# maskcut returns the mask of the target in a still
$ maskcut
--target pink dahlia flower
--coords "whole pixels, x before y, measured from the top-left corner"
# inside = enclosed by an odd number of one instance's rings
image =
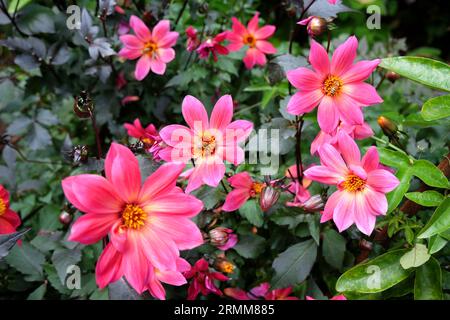
[[[245,141],[253,129],[253,124],[245,120],[238,120],[231,122],[233,114],[233,102],[230,95],[224,95],[218,100],[213,109],[209,121],[207,113],[202,103],[193,96],[185,96],[182,105],[182,114],[189,127],[178,125],[169,125],[160,130],[160,135],[167,147],[159,153],[163,160],[171,162],[181,162],[185,163],[193,159],[195,167],[186,174],[189,178],[186,190],[187,194],[205,184],[214,187],[218,185],[225,173],[225,167],[224,160],[237,165],[244,161],[244,152],[238,144]]]
[[[228,55],[229,51],[226,47],[222,45],[223,40],[225,42],[228,32],[226,31],[216,35],[214,38],[209,38],[201,44],[197,49],[198,54],[201,59],[207,59],[211,53],[215,62],[219,61],[217,57],[218,54],[223,55]]]
[[[374,133],[370,126],[365,122],[362,124],[348,124],[343,121],[341,121],[338,126],[333,132],[329,133],[323,132],[325,131],[320,131],[311,144],[310,149],[311,155],[314,155],[321,146],[326,143],[330,144],[335,147],[337,147],[338,138],[337,138],[340,131],[343,131],[347,134],[352,138],[356,140],[361,140],[369,137],[373,135]]]
[[[210,272],[208,263],[205,259],[201,258],[195,264],[190,270],[184,273],[185,279],[192,279],[188,289],[188,293],[187,300],[195,300],[200,293],[205,296],[211,293],[221,296],[224,295],[214,282],[215,280],[222,281],[226,281],[230,279],[222,274],[218,272]]]
[[[194,27],[190,26],[185,30],[187,37],[187,41],[186,48],[189,52],[193,51],[199,46],[200,42],[197,35],[197,31]]]
[[[124,126],[127,131],[128,135],[137,139],[143,142],[145,147],[146,151],[153,155],[153,159],[157,161],[160,160],[159,153],[164,147],[162,140],[158,132],[153,124],[150,124],[144,129],[139,119],[135,119],[133,124],[125,123]]]
[[[300,300],[294,296],[290,296],[292,293],[292,287],[270,290],[270,283],[265,282],[247,292],[241,289],[237,288],[228,288],[224,289],[224,293],[228,296],[237,300],[258,300],[262,299],[267,300]]]
[[[131,60],[139,58],[135,71],[135,78],[140,81],[144,79],[148,74],[150,70],[156,74],[161,75],[165,73],[166,65],[175,58],[175,52],[172,48],[176,43],[179,33],[170,31],[170,22],[167,20],[160,20],[155,26],[151,32],[144,22],[134,15],[130,19],[130,25],[136,35],[124,35],[120,36],[120,40],[126,46],[120,50],[119,55],[124,58]]]
[[[17,213],[10,209],[9,202],[9,194],[7,190],[0,184],[0,234],[10,234],[16,232],[17,227],[21,224],[21,219]]]
[[[261,66],[266,64],[266,58],[265,54],[273,54],[277,52],[276,48],[271,43],[266,40],[272,36],[276,29],[276,27],[272,25],[266,25],[260,28],[258,26],[259,13],[256,13],[252,19],[251,19],[246,27],[236,18],[232,16],[232,31],[228,33],[227,37],[230,42],[228,48],[231,52],[240,50],[244,45],[248,46],[245,56],[243,60],[247,69],[253,68],[256,64]]]
[[[69,240],[87,244],[94,244],[109,234],[110,241],[97,262],[96,271],[97,284],[102,288],[124,276],[132,287],[139,293],[148,290],[156,297],[163,298],[157,281],[178,285],[184,284],[181,273],[186,270],[186,262],[179,257],[179,250],[190,249],[202,244],[203,240],[200,230],[190,218],[198,214],[203,208],[202,202],[194,197],[186,194],[176,185],[176,180],[184,168],[184,164],[167,164],[160,167],[141,184],[141,174],[137,159],[128,148],[113,142],[105,160],[105,178],[99,175],[85,174],[67,177],[61,182],[66,198],[79,210],[85,213],[72,224]]]
[[[314,71],[307,68],[301,67],[287,72],[287,77],[290,83],[299,90],[290,99],[287,106],[287,111],[292,114],[297,115],[311,112],[318,104],[318,122],[321,129],[328,133],[333,132],[338,125],[340,119],[349,124],[363,124],[364,120],[361,106],[367,106],[383,102],[373,86],[364,82],[378,65],[381,60],[361,61],[354,64],[358,44],[356,36],[352,36],[336,49],[330,62],[326,50],[312,38],[309,59]]]
[[[222,207],[222,211],[234,211],[239,209],[247,200],[260,194],[262,190],[265,186],[265,183],[257,182],[252,179],[248,172],[241,172],[229,178],[228,177],[228,181],[234,189],[228,193],[226,197],[225,202]]]
[[[303,174],[309,179],[330,185],[335,185],[338,189],[327,200],[321,220],[323,222],[333,219],[340,232],[347,229],[354,223],[360,231],[367,235],[371,234],[375,226],[376,216],[386,214],[388,206],[385,194],[398,187],[399,181],[391,172],[379,168],[379,156],[376,147],[370,147],[362,159],[357,144],[346,134],[340,134],[338,141],[338,150],[329,144],[324,144],[318,151],[320,157],[321,165],[312,167],[306,170]]]

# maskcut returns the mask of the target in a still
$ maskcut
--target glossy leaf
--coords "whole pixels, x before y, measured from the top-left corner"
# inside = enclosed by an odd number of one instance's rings
[[[444,197],[443,195],[435,191],[429,190],[428,191],[420,192],[410,192],[405,194],[405,197],[414,202],[423,206],[429,207],[433,207],[438,206],[443,201]]]
[[[434,258],[431,258],[428,262],[416,270],[415,284],[414,289],[414,300],[440,300],[443,298],[442,285],[442,275],[441,268],[438,261]]]
[[[435,97],[425,102],[421,110],[421,114],[424,120],[431,121],[442,119],[450,116],[450,95],[445,95],[441,96]]]
[[[428,238],[434,235],[447,231],[450,227],[450,198],[447,197],[440,205],[436,210],[428,222],[425,226],[420,232],[418,236],[420,238]]]

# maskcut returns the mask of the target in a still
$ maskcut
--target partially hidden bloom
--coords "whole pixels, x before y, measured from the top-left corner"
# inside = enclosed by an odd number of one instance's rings
[[[210,271],[208,263],[204,258],[200,258],[190,270],[184,273],[185,279],[192,279],[188,289],[188,293],[187,300],[195,300],[200,293],[204,296],[206,296],[211,293],[219,296],[223,295],[222,291],[216,286],[215,281],[227,281],[228,277],[218,272]]]
[[[209,38],[199,45],[197,49],[198,54],[201,59],[207,59],[211,53],[214,61],[217,62],[218,60],[217,55],[229,55],[229,50],[221,43],[226,40],[228,32],[226,31],[216,35],[215,37]]]
[[[115,82],[115,87],[117,90],[121,90],[122,88],[126,86],[127,82],[125,77],[124,72],[120,72],[117,76]]]
[[[305,177],[318,182],[336,186],[337,190],[328,198],[321,219],[321,223],[332,219],[341,233],[355,223],[358,229],[366,235],[370,235],[375,227],[376,216],[386,214],[388,205],[385,193],[390,192],[398,186],[399,181],[390,171],[379,168],[379,156],[376,147],[370,147],[362,159],[357,145],[351,137],[344,133],[340,133],[338,141],[338,149],[328,144],[322,145],[318,151],[320,158],[321,165],[311,167],[304,172]]]
[[[356,140],[361,140],[373,136],[374,133],[370,126],[365,122],[361,124],[349,124],[341,120],[337,128],[333,132],[327,133],[323,131],[320,131],[311,144],[310,149],[311,155],[314,155],[321,146],[326,143],[330,144],[336,147],[337,145],[337,138],[340,131],[344,131],[347,134],[352,138]]]
[[[209,233],[210,243],[215,246],[219,249],[223,251],[225,251],[233,247],[237,244],[238,240],[238,236],[234,233],[232,229],[221,227],[217,227],[209,231]]]
[[[296,296],[291,296],[292,292],[292,287],[270,290],[270,283],[265,282],[247,292],[241,289],[237,288],[228,288],[224,289],[225,295],[237,300],[291,300],[299,300]]]
[[[130,30],[130,26],[128,22],[124,20],[121,20],[118,25],[118,27],[117,32],[119,36],[127,34]]]
[[[186,30],[187,39],[186,50],[190,52],[196,50],[200,43],[200,40],[197,35],[197,31],[193,26],[189,26]]]
[[[139,119],[135,119],[132,124],[128,123],[125,123],[124,126],[127,131],[127,134],[132,137],[138,139],[144,143],[144,147],[146,151],[152,154],[154,160],[160,160],[159,153],[164,147],[162,140],[157,130],[153,124],[149,124],[146,128],[143,127]]]
[[[337,295],[335,296],[328,300],[347,300],[347,298],[343,295]],[[306,300],[316,300],[316,299],[310,296],[306,296]]]
[[[307,189],[310,185],[312,181],[302,176],[301,184],[298,179],[298,174],[297,165],[294,164],[286,170],[285,177],[291,179],[291,182],[287,185],[287,189],[294,194],[294,201],[286,203],[286,205],[291,206],[299,206],[306,201],[312,196]],[[302,172],[299,173],[302,174]]]
[[[139,59],[136,65],[135,74],[135,78],[140,81],[146,77],[150,71],[160,75],[164,74],[166,69],[166,64],[175,59],[175,51],[171,48],[175,45],[179,33],[170,31],[170,22],[167,20],[160,20],[151,31],[141,19],[133,15],[130,19],[130,26],[136,35],[124,35],[120,36],[120,41],[126,46],[120,50],[119,55],[126,59],[132,60]]]
[[[201,232],[191,218],[198,214],[203,208],[202,202],[193,196],[185,194],[176,184],[176,180],[184,168],[184,164],[165,164],[160,167],[141,184],[141,175],[138,160],[127,147],[113,142],[105,159],[105,177],[92,174],[82,174],[65,178],[62,182],[63,191],[67,199],[79,210],[86,213],[76,220],[71,228],[69,240],[88,245],[95,243],[108,235],[110,241],[102,253],[96,265],[96,280],[99,287],[103,288],[124,276],[129,284],[139,293],[148,290],[155,298],[165,299],[165,291],[160,282],[178,286],[187,283],[182,274],[189,269],[189,264],[180,257],[179,250],[191,249],[204,243]]]
[[[248,46],[245,56],[243,60],[247,69],[251,69],[256,65],[265,65],[267,61],[265,54],[273,54],[277,52],[276,48],[271,43],[266,40],[272,36],[276,29],[276,27],[272,25],[266,25],[259,28],[258,23],[259,13],[256,13],[252,19],[251,19],[246,27],[236,18],[232,16],[232,31],[228,33],[227,39],[231,42],[230,43],[227,48],[232,52],[240,50],[244,46]]]
[[[381,60],[361,61],[353,64],[357,54],[358,41],[355,36],[351,36],[335,50],[330,63],[326,50],[312,38],[309,59],[314,71],[307,68],[301,67],[287,72],[287,78],[292,85],[299,90],[290,99],[287,106],[287,111],[292,114],[297,115],[310,112],[318,105],[318,111],[317,119],[321,130],[327,133],[333,132],[341,120],[349,124],[363,124],[364,120],[361,108],[383,102],[373,86],[364,82],[378,65]]]
[[[262,190],[265,186],[265,183],[259,182],[253,180],[248,172],[241,172],[229,178],[228,177],[228,181],[233,188],[233,190],[227,194],[225,201],[221,209],[228,212],[238,210],[247,200],[260,194]]]
[[[5,189],[3,185],[0,184],[0,234],[10,234],[16,232],[17,227],[21,224],[21,220],[18,214],[14,211],[10,209],[9,192]]]
[[[245,120],[238,120],[231,122],[233,115],[233,102],[230,95],[223,95],[216,103],[212,111],[210,119],[202,103],[193,96],[185,96],[182,105],[182,114],[189,127],[181,125],[170,125],[160,129],[160,136],[167,146],[159,154],[163,160],[171,162],[189,162],[192,158],[195,164],[194,168],[190,169],[188,174],[189,178],[186,192],[188,193],[198,188],[204,184],[215,187],[219,184],[225,173],[225,160],[237,166],[244,161],[244,152],[239,144],[245,141],[253,129],[253,124]]]

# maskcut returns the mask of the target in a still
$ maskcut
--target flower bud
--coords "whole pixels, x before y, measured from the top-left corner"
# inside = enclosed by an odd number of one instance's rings
[[[75,97],[75,99],[73,109],[76,115],[80,118],[90,118],[94,109],[93,101],[92,100],[88,92],[84,90],[82,91],[81,91],[80,95]]]
[[[234,264],[229,261],[225,258],[219,258],[217,259],[216,260],[214,266],[215,269],[221,272],[229,274],[234,272],[235,266]]]
[[[279,191],[270,186],[267,186],[263,188],[263,189],[260,196],[260,206],[262,210],[264,212],[268,210],[277,203],[278,200],[280,195]]]
[[[322,198],[320,195],[315,195],[311,197],[302,204],[302,208],[307,211],[314,212],[322,210],[323,206],[324,206]]]
[[[327,22],[324,18],[320,17],[313,17],[309,22],[307,26],[307,31],[310,36],[315,37],[313,36],[318,36],[325,32],[327,29]]]
[[[62,211],[59,217],[59,219],[60,223],[66,226],[70,224],[71,223],[73,219],[73,215],[66,211]]]
[[[229,238],[229,235],[231,230],[223,227],[217,227],[209,231],[209,233],[210,243],[215,246],[222,246],[226,244]]]
[[[386,77],[389,81],[393,83],[400,78],[400,75],[392,71],[389,71],[386,73]]]
[[[386,117],[382,116],[380,116],[377,121],[384,134],[387,136],[393,136],[397,133],[398,129],[397,125],[393,121]]]
[[[70,150],[64,153],[64,156],[66,160],[71,162],[76,165],[78,165],[82,163],[86,163],[88,159],[88,147],[84,145],[76,145]]]

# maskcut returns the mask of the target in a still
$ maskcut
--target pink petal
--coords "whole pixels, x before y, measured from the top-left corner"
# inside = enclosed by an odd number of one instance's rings
[[[179,36],[178,32],[168,32],[163,38],[158,41],[158,47],[163,48],[169,48],[175,46],[176,43]]]
[[[96,243],[108,234],[112,227],[114,223],[120,219],[119,214],[85,214],[77,219],[71,227],[69,241],[78,242],[86,245]]]
[[[152,62],[152,61],[149,55],[142,55],[142,56],[138,61],[136,65],[135,74],[135,76],[136,80],[140,81],[144,79],[148,74],[150,70]]]
[[[225,201],[221,209],[227,212],[238,210],[250,197],[250,194],[248,189],[239,188],[234,190],[233,190],[227,194]]]
[[[244,58],[243,57],[243,61],[247,69],[249,69],[253,68],[256,64],[260,65],[264,65],[266,62],[266,58],[264,54],[262,52],[255,48],[249,48],[246,52],[246,54]]]
[[[383,215],[386,214],[388,207],[387,199],[384,193],[378,192],[374,190],[371,188],[367,187],[364,191],[365,200],[373,212],[379,215]]]
[[[101,288],[105,288],[108,284],[116,281],[121,278],[123,274],[122,265],[122,254],[115,249],[113,245],[110,242],[105,248],[99,258],[97,262],[95,271],[96,275],[96,281],[97,285]]]
[[[241,36],[248,32],[247,31],[246,27],[235,17],[233,17],[231,18],[232,22],[232,27],[233,33],[229,33],[231,34],[229,36],[234,33],[235,34]]]
[[[101,176],[90,174],[83,174],[81,175],[73,176],[66,178],[62,181],[62,188],[67,199],[79,210],[86,213],[100,214],[115,213],[119,212],[123,207],[124,203],[116,193],[111,183]]]
[[[152,31],[152,34],[153,42],[154,40],[157,44],[170,30],[170,21],[168,20],[160,20],[154,27]]]
[[[364,169],[368,172],[372,171],[378,168],[379,162],[379,155],[376,147],[372,145],[367,151],[365,155],[363,156],[362,161],[362,165]]]
[[[175,188],[177,179],[183,170],[185,166],[185,164],[168,163],[161,166],[153,173],[147,178],[143,185],[139,195],[139,203],[143,203],[157,197],[162,196],[170,192]]]
[[[334,192],[328,199],[325,205],[323,213],[320,222],[323,223],[332,219],[333,217],[335,208],[338,203],[341,199],[342,196],[344,196],[344,192],[337,190],[339,191]]]
[[[287,106],[287,112],[291,114],[297,115],[307,113],[312,111],[319,103],[323,97],[323,93],[319,90],[312,91],[308,91],[304,92],[303,91],[295,93],[290,99]]]
[[[270,42],[263,40],[258,40],[255,45],[257,49],[259,49],[262,53],[269,54],[274,54],[278,51],[277,50]]]
[[[151,33],[150,31],[143,21],[136,16],[132,15],[130,19],[130,26],[138,37],[139,37],[139,39],[145,42],[147,42],[151,40]]]
[[[9,221],[5,219],[1,216],[0,217],[0,235],[6,234],[10,234],[15,232],[16,230],[9,222]]]
[[[320,102],[318,108],[318,112],[317,117],[320,128],[325,132],[330,133],[334,131],[337,127],[339,120],[339,112],[336,106],[336,102],[332,97],[325,96]]]
[[[232,122],[226,127],[226,131],[225,144],[229,144],[240,143],[244,141],[248,138],[251,133],[253,129],[253,123],[249,121],[245,120],[236,120]]]
[[[203,208],[203,203],[196,198],[190,195],[183,193],[170,193],[172,194],[163,195],[152,200],[148,202],[143,205],[143,209],[151,215],[160,216],[165,216],[182,217],[189,218],[194,216],[198,214]]]
[[[148,289],[151,295],[157,299],[161,300],[165,300],[165,297],[166,293],[164,288],[160,281],[157,278],[153,269],[154,268],[150,268],[150,271],[148,285]]]
[[[372,232],[375,226],[376,219],[375,215],[371,214],[371,208],[366,205],[365,198],[361,193],[356,193],[355,196],[356,196],[354,204],[355,204],[354,220],[357,227],[360,231],[369,236]]]
[[[209,123],[208,116],[206,110],[201,102],[196,98],[187,94],[182,103],[182,113],[185,120],[189,127],[195,131],[193,132],[202,132],[209,127]]]
[[[295,88],[300,89],[306,91],[312,91],[316,90],[321,89],[322,85],[322,81],[318,74],[307,68],[300,67],[300,68],[295,69],[287,72],[287,77],[289,81]]]
[[[343,87],[343,92],[359,103],[362,106],[367,106],[375,104],[382,103],[383,99],[379,96],[376,90],[372,85],[365,83],[354,83],[350,84],[345,84]]]
[[[183,250],[192,249],[199,246],[203,244],[203,238],[200,230],[194,222],[187,218],[177,216],[173,217],[169,216],[155,216],[153,219],[151,228],[154,228],[157,232],[157,233],[173,240],[177,246],[179,250]]]
[[[328,55],[324,47],[322,46],[317,42],[313,39],[311,39],[311,47],[309,57],[309,61],[316,72],[317,72],[323,77],[327,76],[330,72],[330,64]]]
[[[353,132],[354,138],[357,139],[364,139],[370,137],[374,135],[374,133],[370,125],[364,122],[363,124],[359,125],[354,125]]]
[[[245,153],[242,148],[236,145],[227,145],[226,147],[222,149],[223,157],[223,159],[235,165],[236,166],[244,162],[245,158]]]
[[[236,174],[229,178],[228,177],[228,181],[233,188],[240,188],[249,189],[251,188],[253,184],[253,180],[248,172],[242,172]]]
[[[176,270],[176,261],[179,256],[179,252],[177,247],[174,241],[169,237],[163,233],[159,233],[151,224],[155,222],[151,222],[149,226],[145,228],[139,236],[140,245],[142,246],[142,252],[151,263],[155,267],[160,270]]]
[[[254,34],[258,29],[259,12],[256,12],[254,16],[252,17],[247,26],[247,29],[249,33]]]
[[[366,60],[360,61],[351,66],[343,75],[342,73],[341,79],[345,84],[357,82],[362,82],[368,78],[373,71],[374,71],[381,61],[380,59],[376,59],[370,61]]]
[[[338,96],[339,97],[335,97],[335,104],[339,111],[340,116],[346,123],[354,125],[360,125],[364,123],[364,119],[362,111],[359,103],[349,96],[343,93]]]
[[[160,60],[158,59],[154,59],[152,60],[151,61],[151,68],[152,72],[159,75],[163,75],[165,73],[166,69],[166,64]]]
[[[337,48],[334,52],[331,63],[331,74],[341,77],[343,75],[349,70],[353,63],[355,59],[357,54],[358,42],[357,38],[354,36],[350,36],[346,41]]]
[[[128,35],[124,35],[120,36],[120,40],[127,48],[131,49],[140,50],[142,53],[142,49],[144,48],[145,43],[143,42],[137,37],[136,36],[127,34]]]
[[[225,130],[230,123],[233,115],[233,101],[231,95],[222,95],[216,103],[212,111],[210,121],[210,127],[221,131]]]
[[[224,176],[226,168],[222,160],[216,157],[208,157],[207,159],[203,160],[201,164],[200,163],[201,169],[203,182],[208,185],[212,187],[217,187],[221,180]]]
[[[341,155],[335,148],[328,144],[324,144],[319,150],[318,152],[320,156],[320,160],[322,165],[328,167],[334,171],[339,173],[343,175],[347,174],[348,170],[347,166],[341,156]]]
[[[123,256],[123,261],[122,265],[124,274],[127,281],[134,289],[140,295],[146,288],[148,282],[149,268],[152,265],[149,265],[148,260],[142,250],[136,235],[134,235],[134,239],[130,240],[137,244],[131,248],[134,248],[126,251]]]
[[[138,160],[128,148],[122,145],[116,143],[112,143],[105,160],[105,168],[106,178],[110,181],[117,193],[126,203],[132,203],[136,201],[138,197],[141,185],[141,177]]]
[[[343,158],[347,164],[347,165],[354,164],[360,164],[361,160],[360,150],[355,142],[348,134],[343,131],[340,131],[337,136],[338,140],[339,151],[340,151]]]
[[[187,282],[185,278],[182,274],[183,273],[172,271],[159,271],[157,275],[158,280],[165,283],[175,286],[180,286],[186,284]]]
[[[202,171],[200,167],[198,166],[196,166],[191,172],[190,176],[189,177],[188,184],[185,190],[186,193],[189,193],[197,189],[204,184],[203,181]]]
[[[10,209],[7,209],[1,216],[2,218],[6,220],[11,224],[13,228],[17,228],[21,223],[21,220],[19,215],[14,211]]]
[[[315,181],[322,183],[331,185],[335,185],[339,183],[340,181],[344,180],[344,175],[341,174],[328,167],[324,166],[314,166],[304,171],[304,176],[309,179]]]
[[[239,51],[244,45],[242,38],[242,36],[235,33],[230,33],[226,36],[230,43],[227,46],[227,48],[230,52]]]
[[[254,34],[255,39],[259,40],[266,39],[273,35],[273,34],[276,30],[276,27],[272,25],[265,25],[257,30]]]
[[[367,184],[371,187],[376,191],[380,192],[385,193],[389,192],[395,189],[399,184],[399,180],[390,172],[386,170],[382,169],[371,170],[368,174]]]
[[[182,148],[189,148],[189,152],[194,140],[193,133],[191,129],[185,126],[181,125],[168,125],[160,130],[159,134],[163,141],[168,145],[173,147]],[[191,152],[188,153],[191,154]]]
[[[142,56],[142,51],[140,50],[130,49],[126,48],[122,48],[119,52],[118,54],[119,56],[127,59],[132,60],[136,59]]]
[[[338,228],[339,232],[343,231],[350,227],[354,223],[355,209],[355,198],[354,193],[342,192],[341,196],[335,207],[333,215],[333,220]]]
[[[171,48],[163,49],[165,48],[161,48],[157,50],[157,51],[160,61],[162,61],[164,63],[168,63],[174,59],[175,57],[175,51]]]

